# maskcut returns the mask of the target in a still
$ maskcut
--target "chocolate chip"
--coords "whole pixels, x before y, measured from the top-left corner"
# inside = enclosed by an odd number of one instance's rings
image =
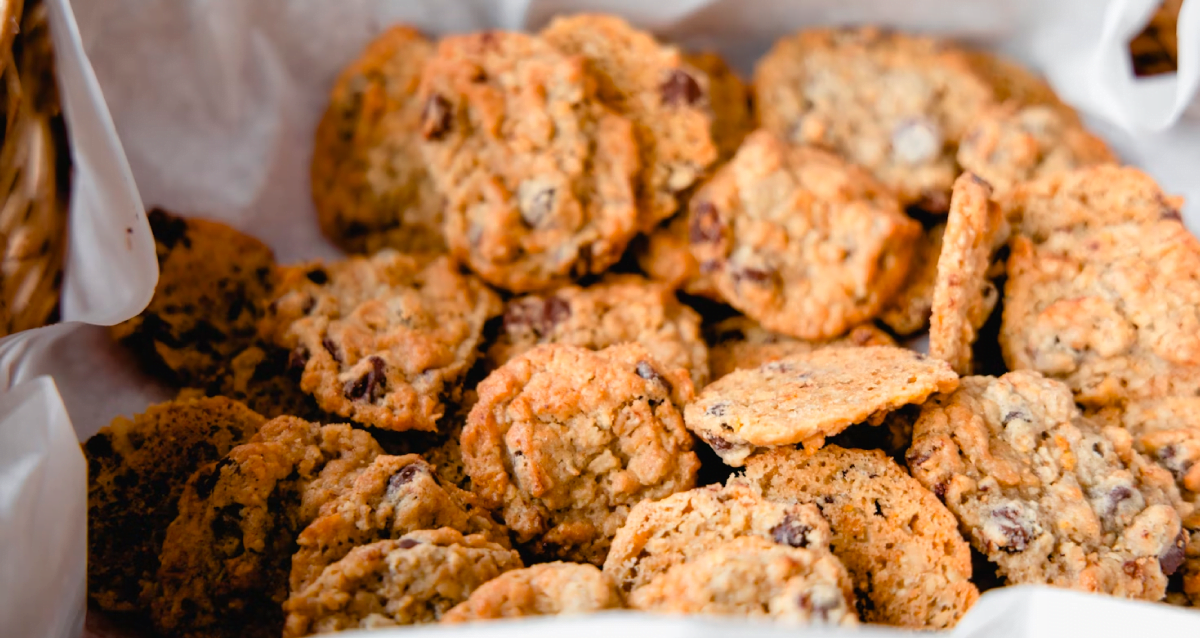
[[[910,467],[921,465],[930,459],[933,454],[932,450],[919,449],[915,447],[909,449],[906,455],[906,461]]]
[[[1187,539],[1186,531],[1181,530],[1174,540],[1164,551],[1159,557],[1160,566],[1164,575],[1169,576],[1173,575],[1184,562]]]
[[[770,532],[774,541],[779,544],[783,544],[798,548],[802,548],[807,547],[808,543],[807,534],[814,530],[813,528],[794,519],[791,515],[787,515],[782,522],[771,529]]]
[[[347,382],[342,390],[347,398],[353,400],[365,399],[369,401],[374,401],[386,386],[386,364],[382,359],[376,356],[372,356],[367,359],[371,366],[366,373],[356,380]]]
[[[440,140],[449,132],[451,125],[451,103],[440,95],[434,94],[427,99],[422,110],[422,136],[428,140]]]
[[[418,545],[420,542],[410,538],[403,538],[398,541],[397,546],[400,549],[409,549]]]
[[[756,285],[762,285],[773,284],[777,273],[773,270],[771,270],[743,265],[738,267],[731,273],[734,280],[739,282],[746,281]]]
[[[693,105],[699,101],[703,94],[700,86],[692,76],[679,69],[673,69],[660,87],[660,91],[663,103],[672,106]]]
[[[1109,492],[1108,497],[1109,502],[1108,511],[1108,516],[1113,516],[1119,508],[1122,502],[1133,497],[1133,491],[1129,488],[1125,486],[1117,486]]]
[[[706,201],[699,201],[693,206],[689,226],[689,239],[692,244],[711,243],[717,243],[721,241],[723,234],[722,223],[718,209],[710,202]]]
[[[410,482],[420,473],[428,473],[427,468],[420,463],[412,463],[402,468],[388,480],[387,495],[392,496],[405,484]]]
[[[1027,548],[1029,542],[1032,538],[1032,532],[1024,527],[1020,520],[1020,513],[1015,509],[1008,507],[1002,507],[992,512],[992,516],[997,522],[999,528],[1005,539],[1005,543],[1002,548],[1005,552],[1012,553],[1023,551]]]
[[[733,444],[719,437],[711,436],[702,436],[703,440],[715,451],[718,453],[728,451],[734,448]]]
[[[878,516],[883,517],[885,516],[883,512],[879,501],[877,499],[874,501],[875,511],[875,515]],[[871,477],[874,478],[876,477]]]
[[[297,347],[289,353],[287,361],[287,367],[288,371],[295,373],[303,372],[309,360],[309,354],[305,348],[301,347]]]
[[[720,402],[707,407],[705,411],[706,414],[712,416],[725,416],[728,403]]]
[[[909,165],[925,163],[935,158],[942,151],[943,141],[941,131],[936,123],[926,118],[909,118],[899,123],[893,130],[891,137],[892,152],[898,161]]]
[[[1160,208],[1160,219],[1182,222],[1182,217],[1179,210],[1173,206],[1171,204],[1160,192],[1157,196],[1157,200]]]
[[[327,336],[322,339],[322,345],[336,362],[340,364],[343,362],[338,346]]]
[[[933,491],[939,499],[944,499],[948,486],[946,482],[940,482],[934,485]]]
[[[188,228],[186,220],[169,213],[162,209],[156,208],[147,213],[147,218],[155,240],[169,250],[173,248],[183,239],[185,246],[189,245],[186,238]]]
[[[328,281],[328,273],[323,268],[317,267],[307,272],[306,277],[312,282],[318,285],[325,285]]]
[[[646,380],[651,381],[666,386],[667,382],[665,378],[646,361],[642,360],[637,363],[635,369],[638,376]]]
[[[532,330],[538,338],[548,336],[558,324],[570,317],[571,313],[571,308],[568,302],[557,296],[552,296],[547,298],[528,297],[511,302],[505,312],[503,319],[503,324],[505,332],[511,335],[516,335],[527,330]]]

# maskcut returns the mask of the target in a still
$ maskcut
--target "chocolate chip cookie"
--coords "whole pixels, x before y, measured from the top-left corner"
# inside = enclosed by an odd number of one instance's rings
[[[638,148],[630,122],[602,104],[596,94],[596,84],[580,57],[562,53],[539,38],[523,34],[493,31],[444,38],[426,65],[420,90],[422,109],[421,148],[434,181],[447,200],[443,230],[452,255],[491,284],[515,292],[528,292],[551,287],[583,275],[601,273],[617,261],[638,227],[634,185],[638,163]]]
[[[106,611],[131,611],[147,609],[154,592],[159,552],[168,526],[177,514],[177,501],[189,476],[201,466],[216,460],[254,435],[266,419],[239,403],[223,397],[184,401],[173,401],[154,405],[132,419],[120,417],[88,439],[82,447],[88,462],[88,593],[92,601]]]
[[[113,338],[131,348],[154,373],[183,385],[201,385],[209,381],[225,362],[254,341],[256,323],[270,295],[274,264],[273,253],[266,245],[221,223],[195,218],[184,219],[158,208],[146,213],[155,239],[159,276],[154,295],[147,308],[135,317],[111,328]]]
[[[942,250],[945,224],[939,224],[923,232],[915,248],[908,276],[896,296],[877,318],[898,335],[907,336],[920,332],[928,326],[933,303],[933,294],[937,275],[938,259]]]
[[[499,337],[488,350],[488,361],[494,368],[539,344],[557,343],[599,350],[623,342],[637,342],[644,346],[656,360],[670,368],[683,368],[688,371],[695,387],[702,387],[708,380],[707,347],[700,333],[700,317],[695,311],[679,302],[669,287],[631,275],[610,275],[598,283],[587,287],[569,286],[548,293],[518,297],[509,301],[506,307]]]
[[[620,596],[612,584],[597,567],[590,564],[552,562],[506,572],[485,583],[473,592],[467,600],[454,607],[442,617],[442,623],[458,623],[474,621],[537,616],[586,614],[623,607]]]
[[[808,452],[822,447],[826,436],[834,435],[855,424],[867,422],[877,426],[887,413],[911,403],[919,404],[935,392],[949,392],[957,386],[957,377],[947,363],[896,347],[874,346],[861,348],[826,348],[769,362],[757,368],[732,372],[706,387],[684,410],[687,427],[712,447],[725,463],[738,468],[757,449],[802,443]]]
[[[865,171],[816,148],[791,146],[767,131],[757,131],[748,137],[735,157],[695,194],[690,203],[689,236],[692,252],[703,271],[708,271],[725,301],[774,331],[805,339],[828,339],[878,315],[897,293],[906,278],[921,226],[903,214],[895,198]]]
[[[1007,242],[1010,228],[1000,208],[991,201],[992,187],[972,173],[964,173],[955,182],[942,250],[937,262],[937,275],[933,292],[933,308],[930,325],[930,355],[948,362],[959,375],[967,375],[973,373],[973,347],[980,329],[991,314],[998,300],[999,292],[988,276],[994,255]]]
[[[440,484],[432,466],[416,454],[400,456],[380,455],[357,477],[349,490],[330,501],[322,514],[300,533],[297,542],[298,548],[291,560],[290,591],[301,591],[317,578],[325,567],[341,559],[354,547],[399,537],[414,531],[449,527],[465,534],[480,533],[504,547],[509,545],[507,529],[492,520],[490,513],[477,506],[472,495],[453,486]]]
[[[856,626],[858,622],[850,580],[845,567],[827,550],[789,547],[755,536],[743,536],[723,543],[686,562],[675,565],[629,596],[629,603],[632,608],[658,613],[733,616],[752,619],[764,618],[787,625],[827,625]]]
[[[984,111],[960,143],[957,158],[963,169],[974,173],[992,185],[998,194],[1003,194],[1019,183],[1088,166],[1117,163],[1117,158],[1103,141],[1085,129],[1074,115],[1048,106],[1030,106],[1019,108],[1012,103]]]
[[[1200,390],[1200,245],[1182,224],[1177,207],[1146,176],[1133,169],[1101,166],[1022,185],[1007,200],[1023,234],[1012,241],[1000,342],[1009,369],[1032,369],[1069,384],[1081,404],[1097,407],[1133,400],[1194,395]]]
[[[473,276],[462,274],[446,256],[425,260],[386,249],[369,257],[352,257],[340,262],[297,265],[283,269],[280,284],[263,329],[277,345],[290,351],[294,366],[303,369],[300,384],[327,411],[381,429],[435,431],[447,403],[461,395],[460,382],[477,357],[486,321],[500,312],[499,297]]]
[[[323,506],[351,485],[354,479],[382,450],[368,434],[345,425],[323,426],[290,417],[281,417],[264,424],[252,441],[234,448],[219,461],[202,466],[188,481],[179,500],[178,515],[169,527],[161,548],[157,598],[153,601],[152,614],[156,629],[164,634],[182,636],[278,636],[283,624],[281,605],[287,597],[290,558],[296,548],[296,534],[321,513]]]
[[[863,621],[919,629],[946,629],[954,626],[980,595],[973,583],[970,548],[960,535],[956,519],[937,498],[881,451],[848,449],[830,445],[810,456],[796,449],[779,449],[749,458],[744,479],[760,488],[769,500],[816,504],[828,521],[832,531],[831,550],[849,569],[860,601]]]
[[[307,635],[359,628],[363,629],[436,622],[480,586],[505,572],[523,567],[518,553],[489,541],[482,535],[465,536],[449,528],[411,532],[396,540],[386,540],[354,548],[341,560],[325,568],[318,579],[302,590],[293,592],[285,608],[287,618],[283,638],[299,638]]]
[[[478,387],[479,401],[471,411],[461,439],[463,456],[472,489],[488,507],[499,510],[517,540],[531,554],[601,564],[612,538],[634,504],[692,488],[699,465],[681,415],[683,404],[692,397],[692,385],[685,369],[663,366],[641,345],[628,342],[598,352],[554,343],[533,348],[491,373]]]
[[[736,370],[757,368],[764,364],[795,355],[807,353],[820,348],[835,347],[896,346],[895,342],[887,333],[871,324],[863,324],[852,329],[843,337],[825,341],[807,341],[771,332],[747,317],[737,316],[721,321],[706,328],[706,337],[709,344],[709,361],[712,380],[719,379]]]
[[[914,477],[941,498],[958,519],[973,546],[990,560],[1009,584],[1039,583],[1148,600],[1161,600],[1186,535],[1173,504],[1179,500],[1168,475],[1165,484],[1151,472],[1157,470],[1131,450],[1121,451],[1120,431],[1111,434],[1082,417],[1067,386],[1030,371],[1016,371],[1000,377],[966,377],[956,392],[938,395],[925,404],[914,426],[913,443],[906,459]]]
[[[712,135],[715,120],[713,88],[706,73],[691,64],[677,48],[660,44],[649,34],[634,28],[620,18],[608,15],[585,14],[556,18],[540,34],[545,40],[568,55],[582,57],[598,81],[598,95],[604,103],[631,121],[640,153],[637,192],[639,230],[648,231],[679,210],[679,195],[701,179],[718,154]]]
[[[827,552],[830,536],[829,526],[815,506],[808,504],[788,504],[769,501],[747,485],[733,484],[726,486],[712,485],[683,492],[658,500],[646,500],[633,507],[627,520],[613,540],[612,548],[604,564],[604,572],[628,597],[677,565],[686,563],[727,541],[746,536],[761,537],[782,546]]]
[[[982,110],[993,103],[992,91],[973,71],[961,50],[946,42],[926,37],[891,32],[872,27],[811,29],[780,40],[757,65],[754,78],[756,109],[762,126],[793,142],[827,147],[866,169],[894,191],[904,205],[914,205],[930,213],[946,213],[952,182],[959,173],[955,158],[959,142]]]
[[[312,194],[322,232],[337,245],[350,252],[371,253],[387,246],[408,252],[443,251],[442,225],[444,203],[429,175],[419,151],[423,104],[416,96],[421,73],[434,45],[412,27],[397,25],[383,32],[340,74],[332,90],[329,105],[317,129],[311,167]]]

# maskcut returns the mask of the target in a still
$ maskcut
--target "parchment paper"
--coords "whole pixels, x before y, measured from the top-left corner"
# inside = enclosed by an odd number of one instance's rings
[[[1192,98],[1200,81],[1200,2],[1186,1],[1180,21],[1180,69],[1175,77],[1132,80],[1124,46],[1149,15],[1157,0],[651,0],[75,0],[79,40],[61,0],[52,0],[68,116],[78,157],[65,316],[95,324],[110,324],[136,314],[151,296],[156,270],[138,193],[130,189],[129,168],[145,203],[223,220],[269,242],[282,262],[338,255],[318,234],[307,184],[311,137],[335,75],[376,32],[401,19],[436,34],[487,28],[538,28],[556,14],[598,9],[613,12],[688,47],[719,49],[746,73],[774,39],[806,25],[873,23],[958,37],[1008,53],[1042,70],[1067,101],[1078,107],[1128,162],[1145,168],[1170,191],[1188,197],[1184,215],[1193,231],[1200,230],[1200,112]],[[84,489],[78,474],[80,452],[63,430],[71,425],[83,440],[118,414],[131,414],[171,393],[136,370],[126,353],[110,345],[103,327],[69,324],[16,335],[0,345],[0,423],[0,616],[0,635],[77,636],[82,602]],[[988,592],[954,632],[959,636],[1124,635],[1168,627],[1176,635],[1200,635],[1200,613],[1043,588],[1019,587]],[[642,634],[690,636],[830,634],[698,619],[670,620],[616,612],[598,618],[507,623],[447,631],[529,636]],[[405,637],[439,633],[439,629],[402,630]],[[98,97],[98,86],[112,111],[111,124]],[[89,632],[108,635],[101,622],[89,623]],[[55,562],[32,562],[31,556],[55,557]],[[124,149],[111,137],[113,122]],[[864,635],[897,635],[880,629]]]

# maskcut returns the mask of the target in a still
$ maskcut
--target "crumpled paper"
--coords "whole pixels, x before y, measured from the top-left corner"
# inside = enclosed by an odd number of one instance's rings
[[[85,505],[81,455],[67,427],[82,441],[118,414],[132,414],[173,392],[141,374],[127,354],[111,344],[103,327],[140,312],[152,294],[157,271],[141,202],[222,220],[266,240],[283,263],[338,254],[318,233],[307,187],[312,134],[335,75],[374,34],[396,21],[408,21],[434,34],[488,28],[537,29],[556,14],[593,10],[613,12],[686,47],[718,49],[745,73],[776,38],[808,25],[870,23],[958,37],[1008,54],[1043,71],[1058,90],[1127,161],[1152,173],[1168,191],[1186,196],[1185,221],[1200,231],[1200,102],[1193,100],[1200,82],[1200,1],[1186,2],[1180,18],[1179,72],[1174,76],[1133,80],[1124,45],[1148,17],[1158,0],[839,0],[361,0],[75,0],[76,30],[65,0],[49,0],[76,165],[63,317],[78,322],[31,331],[0,341],[0,434],[0,636],[76,636],[83,608],[83,537]],[[1169,626],[1176,635],[1200,635],[1200,613],[1032,586],[996,590],[985,595],[954,632],[956,636],[1124,635]],[[797,630],[743,622],[653,618],[627,612],[584,619],[547,619],[486,625],[489,635],[612,635],[618,632],[668,636],[795,635]],[[120,636],[98,619],[88,621],[88,635]],[[404,629],[409,636],[473,629]],[[898,635],[895,631],[869,627],[865,635]],[[833,635],[832,630],[806,629],[804,635]]]

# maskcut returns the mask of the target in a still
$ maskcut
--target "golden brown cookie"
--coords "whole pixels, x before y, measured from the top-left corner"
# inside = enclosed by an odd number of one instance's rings
[[[748,459],[744,480],[759,487],[768,499],[785,502],[813,503],[828,520],[832,531],[831,549],[850,571],[860,601],[863,621],[919,629],[945,629],[953,627],[980,595],[973,583],[970,548],[959,533],[957,521],[937,498],[882,452],[848,449],[830,445],[811,455],[795,449],[777,449]]]
[[[920,403],[935,392],[949,392],[957,386],[957,376],[945,362],[897,347],[875,346],[862,348],[826,348],[777,360],[753,369],[734,371],[706,387],[685,409],[686,426],[709,444],[725,463],[736,467],[744,464],[747,457],[759,449],[802,443],[808,452],[820,448],[826,438],[859,423],[879,424],[887,413],[910,403]]]
[[[620,596],[612,584],[596,566],[589,564],[551,562],[507,572],[485,583],[473,592],[468,599],[457,605],[443,616],[441,622],[449,624],[485,620],[553,615],[569,615],[586,614],[623,607]]]
[[[687,370],[663,366],[642,346],[631,342],[596,352],[572,346],[551,344],[535,347],[494,371],[478,387],[479,401],[471,411],[460,442],[472,489],[488,506],[498,510],[520,544],[532,555],[602,563],[612,538],[633,506],[644,499],[657,499],[693,487],[699,465],[681,415],[682,406],[693,394]]]
[[[314,396],[321,409],[382,429],[436,431],[447,401],[457,399],[461,392],[461,380],[477,358],[486,320],[500,313],[499,297],[476,278],[461,273],[447,257],[424,260],[385,249],[370,257],[352,257],[339,262],[305,264],[284,268],[270,315],[263,321],[263,331],[279,346],[291,352],[293,366],[303,369],[300,388]]]
[[[887,333],[871,324],[863,324],[852,329],[843,337],[826,341],[807,341],[771,332],[747,317],[737,316],[721,321],[706,328],[711,376],[714,381],[736,370],[757,368],[761,365],[795,355],[807,353],[820,348],[839,347],[894,346],[895,342]]]
[[[418,147],[421,129],[422,105],[416,94],[424,64],[433,51],[433,44],[411,26],[392,26],[367,45],[359,57],[343,70],[332,89],[328,107],[316,131],[311,168],[312,195],[323,234],[348,252],[372,253],[386,246],[409,252],[443,251],[442,224],[444,203],[429,175]]]

